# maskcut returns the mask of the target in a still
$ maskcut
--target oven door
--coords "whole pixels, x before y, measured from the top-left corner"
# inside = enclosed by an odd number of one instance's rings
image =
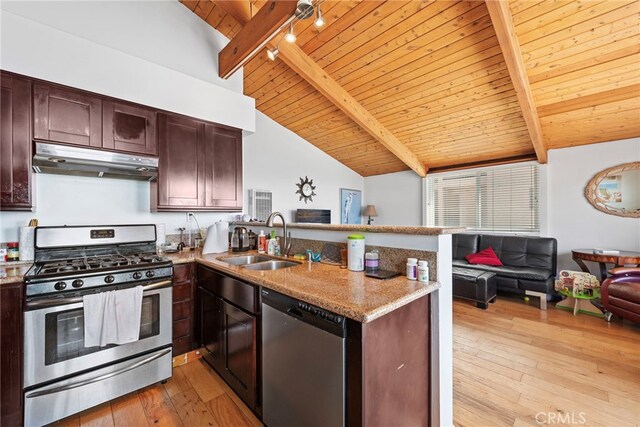
[[[171,344],[172,306],[172,295],[171,280],[144,285],[140,331],[140,337],[138,341],[122,345],[111,345],[104,347],[84,347],[84,315],[82,297],[76,297],[68,299],[52,298],[34,301],[33,305],[40,308],[29,307],[29,302],[24,315],[24,388],[28,389],[34,386],[107,365]]]

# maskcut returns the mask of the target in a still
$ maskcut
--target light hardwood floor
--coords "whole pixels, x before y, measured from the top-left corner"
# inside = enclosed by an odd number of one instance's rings
[[[562,424],[621,427],[640,425],[640,328],[616,319],[609,324],[602,319],[582,314],[575,317],[570,313],[550,306],[548,311],[541,311],[533,304],[527,304],[520,300],[499,295],[497,302],[484,311],[465,301],[454,301],[454,421],[457,426],[538,426],[558,421]],[[202,426],[237,427],[262,425],[241,401],[204,361],[196,360],[175,369],[173,378],[166,383],[153,386],[64,420],[58,425],[71,426]]]

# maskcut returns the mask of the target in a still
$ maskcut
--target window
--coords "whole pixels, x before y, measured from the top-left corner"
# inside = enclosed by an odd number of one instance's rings
[[[427,177],[427,226],[443,226],[466,227],[476,231],[506,232],[539,233],[539,169],[537,164],[521,164],[435,174]]]

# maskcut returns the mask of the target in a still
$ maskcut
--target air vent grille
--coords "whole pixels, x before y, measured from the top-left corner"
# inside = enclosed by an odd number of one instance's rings
[[[266,221],[269,215],[272,211],[272,192],[268,190],[263,190],[249,189],[249,214],[252,219],[256,219],[260,221]]]

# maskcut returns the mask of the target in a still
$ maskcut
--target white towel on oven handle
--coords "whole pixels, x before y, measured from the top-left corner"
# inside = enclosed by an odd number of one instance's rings
[[[133,288],[98,293],[83,296],[84,320],[84,347],[91,347],[98,346],[103,347],[109,344],[124,344],[137,341],[139,337],[142,307],[143,289],[141,285]]]

